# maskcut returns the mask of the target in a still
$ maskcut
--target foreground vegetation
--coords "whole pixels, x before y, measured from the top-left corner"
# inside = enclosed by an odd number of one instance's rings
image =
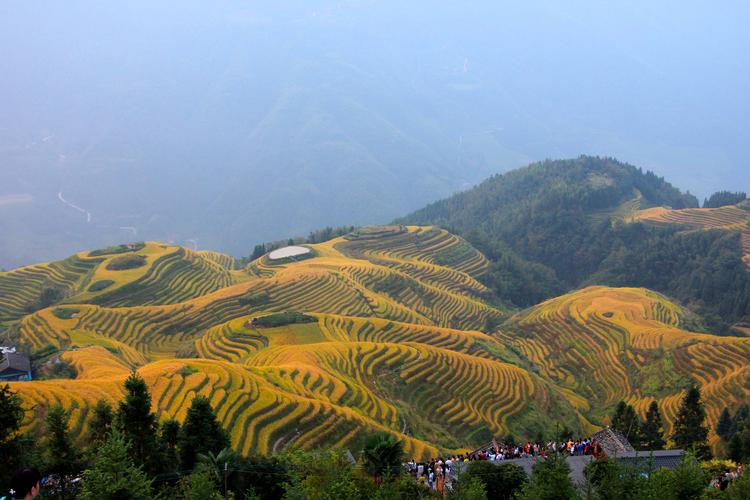
[[[20,432],[24,412],[21,399],[6,386],[0,388],[0,492],[8,492],[13,471],[33,467],[44,471],[44,498],[119,499],[150,499],[154,498],[201,499],[405,499],[444,497],[465,500],[500,499],[668,499],[683,500],[709,498],[744,499],[750,494],[750,471],[729,481],[725,473],[736,470],[736,465],[728,461],[699,461],[689,453],[674,470],[654,469],[648,459],[636,465],[625,465],[612,458],[598,457],[586,466],[584,483],[574,484],[570,477],[570,468],[563,455],[553,454],[537,460],[529,477],[517,463],[474,461],[457,466],[449,481],[432,489],[414,478],[402,465],[406,460],[402,442],[385,433],[372,434],[354,456],[343,450],[327,449],[312,451],[291,450],[270,456],[243,455],[229,447],[229,436],[219,422],[208,398],[194,396],[182,422],[172,419],[160,420],[151,410],[151,396],[143,379],[133,372],[124,383],[124,396],[114,407],[100,399],[92,413],[88,432],[81,442],[74,440],[70,430],[70,413],[58,405],[51,407],[45,418],[46,438],[40,441]],[[707,431],[695,433],[705,419],[699,399],[685,398],[680,413],[687,431],[692,433],[683,444],[698,451]],[[612,418],[620,425],[628,425],[628,407],[623,404]],[[750,453],[741,458],[750,461]]]

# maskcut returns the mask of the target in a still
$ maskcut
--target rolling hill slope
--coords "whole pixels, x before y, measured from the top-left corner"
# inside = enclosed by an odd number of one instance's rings
[[[503,325],[499,337],[521,351],[530,364],[530,370],[565,389],[579,398],[579,410],[595,422],[604,423],[606,415],[619,400],[624,399],[644,414],[651,401],[658,400],[670,428],[685,390],[693,381],[701,386],[710,423],[715,423],[724,406],[734,407],[750,399],[750,338],[724,337],[687,331],[684,326],[691,323],[690,313],[661,295],[645,289],[597,287],[589,287],[551,300],[515,315]]]
[[[14,321],[33,311],[61,303],[85,303],[105,305],[113,307],[135,305],[172,304],[201,296],[247,279],[244,273],[230,271],[234,260],[227,255],[210,252],[194,252],[185,248],[152,242],[130,244],[87,252],[82,252],[62,261],[25,267],[0,274],[0,324]]]
[[[590,285],[649,288],[679,300],[704,317],[711,331],[727,333],[734,324],[750,322],[750,229],[750,211],[740,206],[700,209],[695,196],[680,191],[662,178],[631,165],[609,158],[582,156],[575,159],[538,162],[501,175],[493,176],[471,189],[427,206],[397,221],[404,224],[431,224],[447,228],[481,250],[490,259],[490,267],[482,281],[499,297],[521,307],[533,306],[547,299]]]
[[[250,263],[244,270],[233,270],[230,258],[153,243],[80,254],[66,261],[72,270],[65,275],[66,295],[55,304],[36,310],[27,307],[38,298],[34,293],[19,294],[4,310],[11,334],[42,363],[58,357],[75,367],[76,378],[12,383],[29,409],[25,427],[40,431],[41,414],[50,403],[60,402],[73,411],[74,435],[84,437],[91,409],[100,397],[114,402],[122,396],[122,381],[136,368],[152,389],[154,410],[163,418],[182,417],[196,393],[210,397],[237,450],[267,453],[290,447],[342,446],[357,450],[368,433],[382,429],[404,439],[408,453],[418,457],[475,446],[510,432],[519,437],[552,436],[559,424],[585,434],[605,422],[604,416],[621,397],[633,402],[641,410],[654,398],[661,400],[670,419],[690,377],[703,384],[712,420],[725,404],[747,399],[749,340],[692,333],[682,329],[691,313],[654,292],[632,289],[588,288],[515,314],[501,306],[482,282],[491,265],[484,256],[463,239],[438,228],[409,226],[362,232],[311,246],[307,258],[272,260],[267,255]],[[0,276],[0,283],[10,290],[24,290],[23,269]],[[103,290],[91,292],[91,284],[105,280],[114,282]],[[28,290],[38,290],[43,280],[29,280]],[[142,266],[118,270],[124,263],[138,261]],[[63,264],[40,267],[50,273]],[[289,310],[304,314],[290,318]]]
[[[559,414],[576,426],[579,415],[555,387],[513,363],[516,356],[491,336],[478,330],[488,322],[501,322],[508,313],[489,304],[490,292],[476,279],[486,271],[487,260],[463,240],[439,229],[413,227],[372,238],[338,239],[312,246],[313,259],[273,261],[266,256],[250,264],[245,271],[231,271],[202,255],[149,243],[132,254],[145,254],[149,262],[141,268],[125,271],[110,293],[74,293],[62,303],[26,315],[17,324],[19,338],[33,352],[48,356],[51,346],[78,371],[78,378],[13,384],[30,406],[41,408],[56,400],[74,409],[75,433],[84,435],[88,412],[99,397],[114,400],[121,396],[120,385],[131,369],[138,369],[152,386],[155,410],[163,416],[182,416],[193,394],[209,394],[237,449],[269,452],[285,446],[356,445],[373,429],[388,430],[406,439],[409,452],[417,456],[474,445],[500,433],[550,431],[554,424],[547,414]],[[252,318],[291,310],[312,314],[315,322],[266,328],[252,326]],[[119,276],[101,261],[88,275],[89,280]],[[227,286],[214,291],[199,284],[225,278]],[[179,302],[166,292],[172,287],[176,296],[189,298]],[[201,267],[179,264],[197,258]],[[40,420],[29,417],[28,426],[34,429]]]

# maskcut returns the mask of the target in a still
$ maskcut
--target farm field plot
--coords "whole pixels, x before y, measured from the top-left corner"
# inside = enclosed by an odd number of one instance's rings
[[[209,396],[236,449],[264,453],[297,447],[341,446],[356,449],[368,433],[380,429],[404,439],[409,455],[422,457],[478,445],[508,433],[529,439],[564,425],[583,435],[606,423],[604,416],[621,397],[643,412],[654,398],[662,403],[667,419],[674,418],[683,390],[692,380],[702,385],[711,423],[725,405],[750,398],[750,338],[713,336],[684,330],[690,315],[682,308],[661,295],[642,289],[586,288],[517,313],[493,306],[491,293],[481,281],[488,268],[487,258],[462,239],[435,227],[399,227],[367,237],[339,238],[311,246],[305,259],[260,257],[239,271],[230,256],[149,242],[81,253],[66,260],[0,274],[0,319],[22,348],[40,360],[58,358],[71,364],[76,378],[13,383],[29,410],[24,428],[40,432],[41,416],[48,405],[59,402],[71,409],[75,436],[84,437],[92,408],[98,399],[117,400],[122,396],[122,381],[135,369],[146,379],[152,391],[154,409],[162,419],[182,417],[195,394]]]

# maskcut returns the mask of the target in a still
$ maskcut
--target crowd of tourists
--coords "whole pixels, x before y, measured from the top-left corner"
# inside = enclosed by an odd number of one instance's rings
[[[711,479],[710,487],[721,490],[726,490],[729,484],[733,481],[739,478],[743,473],[745,469],[744,465],[740,464],[736,470],[721,473]]]
[[[468,455],[464,461],[481,460],[499,461],[507,459],[513,459],[533,457],[543,457],[547,454],[561,452],[567,453],[573,456],[580,456],[589,455],[598,456],[603,453],[601,447],[596,441],[589,438],[582,439],[580,438],[576,440],[570,439],[561,442],[551,441],[545,444],[528,442],[524,444],[499,444],[495,442],[483,448]]]
[[[489,461],[497,463],[505,460],[538,457],[543,457],[551,453],[565,453],[574,456],[591,455],[595,457],[603,456],[603,450],[595,439],[585,438],[580,438],[575,440],[571,439],[559,442],[551,441],[545,444],[528,442],[521,444],[498,443],[494,441],[490,444],[476,451],[470,453],[453,455],[446,458],[442,457],[434,458],[427,462],[418,462],[413,458],[405,464],[406,470],[419,482],[423,483],[433,490],[441,493],[451,489],[452,479],[456,477],[465,465],[473,461]]]

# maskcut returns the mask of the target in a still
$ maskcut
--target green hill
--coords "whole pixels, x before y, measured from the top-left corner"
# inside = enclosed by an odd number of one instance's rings
[[[406,224],[431,224],[444,227],[463,237],[486,254],[493,264],[483,280],[501,297],[523,307],[589,284],[647,287],[676,298],[705,315],[713,328],[723,329],[736,322],[746,320],[750,313],[750,275],[744,262],[740,230],[688,232],[676,225],[647,223],[634,217],[639,210],[662,206],[678,209],[697,208],[698,200],[688,193],[683,193],[660,177],[614,159],[581,156],[577,159],[541,162],[501,175],[493,176],[474,188],[432,204],[397,221]]]

